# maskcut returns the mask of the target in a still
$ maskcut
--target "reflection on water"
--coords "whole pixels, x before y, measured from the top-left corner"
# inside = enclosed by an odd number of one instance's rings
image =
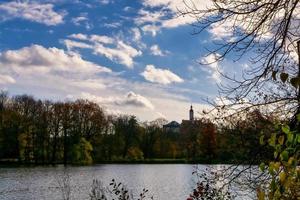
[[[140,192],[143,188],[147,188],[154,197],[156,199],[186,199],[194,183],[192,174],[193,170],[193,165],[95,165],[97,166],[77,167],[71,167],[67,168],[68,174],[70,174],[72,189],[71,193],[72,199],[88,199],[88,196],[93,179],[98,179],[102,181],[107,185],[114,177],[117,181],[125,183],[128,188],[134,190],[134,192]],[[61,199],[62,197],[58,183],[59,178],[63,173],[64,167],[60,166],[55,168],[51,167],[19,168],[0,168],[0,199]]]
[[[0,200],[22,199],[27,200],[35,199],[37,200],[48,199],[62,199],[62,195],[58,183],[65,169],[70,176],[71,186],[71,199],[89,199],[89,194],[93,178],[100,180],[107,186],[113,178],[120,182],[125,183],[128,189],[133,190],[134,196],[144,188],[148,189],[155,199],[164,200],[185,200],[195,186],[196,178],[192,173],[195,169],[195,165],[173,164],[157,164],[133,165],[129,164],[125,165],[116,165],[109,164],[105,165],[101,165],[78,167],[68,167],[66,170],[63,166],[53,167],[16,168],[0,168]],[[205,165],[198,165],[197,170],[205,169]]]

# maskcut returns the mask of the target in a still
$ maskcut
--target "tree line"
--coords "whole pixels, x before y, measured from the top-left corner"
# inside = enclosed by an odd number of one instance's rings
[[[185,161],[206,163],[217,162],[226,163],[247,162],[251,159],[257,159],[253,152],[258,145],[260,134],[263,130],[269,130],[273,123],[274,119],[270,117],[266,117],[257,110],[248,113],[245,119],[233,120],[229,123],[217,125],[208,119],[199,119],[191,123],[182,123],[180,132],[168,131],[164,130],[162,126],[168,122],[164,119],[159,119],[149,122],[140,122],[135,116],[125,115],[108,115],[99,104],[86,100],[80,100],[64,102],[56,102],[37,99],[27,95],[19,95],[11,97],[5,92],[1,92],[0,97],[0,161],[5,162],[15,162],[33,164],[87,164],[109,162],[126,162],[159,159],[180,159]],[[265,159],[268,154],[262,154]]]

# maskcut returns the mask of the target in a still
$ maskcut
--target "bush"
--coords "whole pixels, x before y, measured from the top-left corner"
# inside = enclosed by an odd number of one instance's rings
[[[92,158],[91,153],[93,149],[92,145],[84,138],[81,138],[78,144],[75,144],[73,148],[73,154],[72,159],[73,157],[73,163],[76,164],[84,165],[88,165],[93,163],[93,159]]]
[[[137,147],[132,147],[128,149],[127,158],[130,160],[142,160],[143,158],[143,152]]]
[[[261,200],[265,199],[266,197],[270,199],[300,199],[300,168],[298,167],[299,163],[300,155],[300,133],[297,131],[292,131],[288,125],[277,125],[276,127],[277,131],[272,134],[271,137],[265,140],[263,135],[260,140],[260,142],[263,145],[267,144],[274,149],[274,159],[270,162],[266,164],[261,162],[260,169],[270,175],[271,179],[267,189],[259,188],[258,193],[258,198]],[[300,115],[298,115],[298,122],[300,118]]]
[[[201,174],[197,174],[198,178],[200,178],[200,182],[197,182],[197,186],[190,195],[187,199],[188,200],[202,200],[206,199],[215,200],[228,200],[233,199],[233,195],[229,192],[229,188],[226,188],[218,186],[219,176],[217,172],[209,171],[207,168],[204,173],[203,171]]]
[[[90,199],[93,200],[112,200],[116,199],[123,200],[144,200],[151,199],[153,200],[153,196],[147,196],[148,190],[144,188],[137,198],[133,197],[132,191],[128,190],[126,186],[122,183],[118,183],[113,178],[112,180],[108,187],[104,186],[101,181],[97,180],[93,180],[92,189],[91,188]]]

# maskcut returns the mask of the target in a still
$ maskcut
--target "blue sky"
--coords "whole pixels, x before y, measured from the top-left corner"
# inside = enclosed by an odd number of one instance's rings
[[[204,48],[213,48],[213,42],[228,37],[228,31],[223,27],[212,27],[198,35],[190,35],[193,29],[190,24],[196,20],[190,17],[177,17],[177,9],[185,8],[181,0],[143,0],[139,1],[109,0],[59,0],[5,1],[1,0],[0,8],[0,89],[9,91],[11,95],[27,93],[41,99],[68,100],[83,98],[98,102],[107,112],[116,114],[123,113],[136,115],[140,120],[152,120],[159,117],[163,117],[169,120],[179,120],[187,118],[189,106],[192,102],[197,113],[208,107],[202,99],[207,97],[214,99],[217,94],[217,83],[223,83],[217,69],[227,73],[236,73],[236,68],[240,69],[247,67],[247,62],[234,63],[228,59],[221,63],[215,63],[201,66],[198,61],[209,62],[214,60],[213,56],[205,57],[207,52]],[[197,0],[197,6],[204,8],[209,5],[209,1]]]

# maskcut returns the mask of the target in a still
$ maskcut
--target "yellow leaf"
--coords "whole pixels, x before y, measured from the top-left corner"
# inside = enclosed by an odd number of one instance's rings
[[[278,139],[279,144],[282,145],[283,145],[284,141],[284,136],[282,134]]]
[[[275,171],[278,171],[280,167],[280,162],[276,162],[276,164],[275,162],[273,166]]]
[[[294,162],[294,157],[290,157],[288,161],[288,165],[292,165]]]
[[[283,182],[285,181],[286,177],[286,173],[285,172],[281,172],[279,175],[280,181]]]
[[[259,189],[258,189],[257,193],[258,197],[258,200],[264,200],[265,198],[265,194],[263,190]]]

